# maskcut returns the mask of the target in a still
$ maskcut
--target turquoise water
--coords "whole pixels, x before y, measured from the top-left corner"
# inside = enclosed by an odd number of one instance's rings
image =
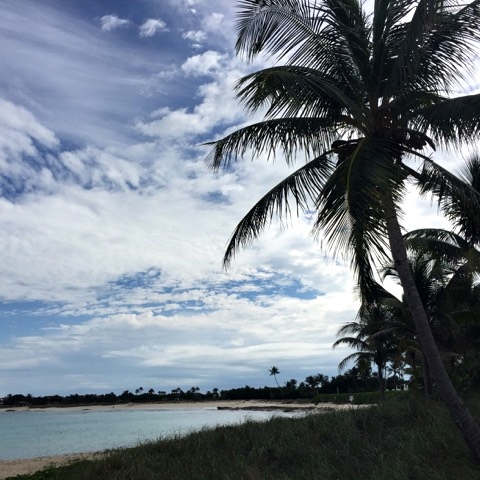
[[[176,410],[91,410],[73,411],[63,410],[59,411],[39,410],[8,412],[0,412],[0,460],[5,460],[96,451],[120,447],[135,446],[140,442],[178,434],[183,434],[206,426],[213,427],[219,425],[240,423],[248,419],[263,421],[275,414],[270,412],[217,410],[215,407],[206,409]]]

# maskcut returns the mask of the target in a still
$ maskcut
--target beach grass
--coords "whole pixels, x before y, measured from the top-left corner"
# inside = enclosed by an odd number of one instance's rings
[[[276,417],[264,422],[247,421],[243,424],[206,429],[189,435],[149,442],[133,448],[109,451],[101,459],[80,461],[58,468],[50,467],[32,475],[15,476],[15,480],[205,480],[284,480],[288,479],[363,480],[452,480],[479,480],[480,468],[473,460],[459,433],[442,405],[434,402],[426,403],[421,397],[388,401],[381,405],[368,408],[308,414],[299,418]],[[480,401],[473,400],[468,404],[476,418],[480,417]]]

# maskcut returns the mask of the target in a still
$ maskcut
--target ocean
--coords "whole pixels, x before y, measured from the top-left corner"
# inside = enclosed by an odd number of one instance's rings
[[[237,424],[246,420],[264,421],[275,415],[296,415],[275,412],[228,410],[218,410],[214,407],[202,409],[177,409],[170,410],[160,409],[139,410],[134,409],[82,410],[57,409],[53,410],[29,410],[0,413],[0,460],[9,460],[76,453],[82,453],[137,445],[141,442],[182,434],[208,427],[230,424]]]

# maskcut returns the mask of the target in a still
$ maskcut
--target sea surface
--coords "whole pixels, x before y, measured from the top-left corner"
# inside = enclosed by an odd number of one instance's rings
[[[213,407],[202,409],[171,409],[125,410],[121,409],[101,410],[31,410],[8,412],[0,412],[0,460],[9,460],[75,453],[89,452],[137,445],[142,442],[191,432],[202,428],[230,424],[237,424],[249,419],[257,421],[264,421],[279,413],[259,411],[240,411],[218,410]],[[282,413],[281,415],[296,415]]]

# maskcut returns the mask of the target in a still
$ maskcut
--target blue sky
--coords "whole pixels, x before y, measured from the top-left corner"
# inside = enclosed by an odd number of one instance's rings
[[[357,308],[348,262],[330,257],[310,236],[310,217],[293,218],[289,229],[275,223],[261,239],[239,255],[228,272],[222,271],[222,254],[232,230],[256,199],[289,171],[280,159],[274,163],[245,160],[226,173],[215,175],[202,163],[208,152],[201,144],[255,119],[247,118],[231,92],[236,80],[263,63],[249,65],[234,55],[234,2],[219,0],[3,0],[0,27],[0,252],[0,397],[9,393],[30,393],[34,395],[133,390],[140,387],[164,390],[197,386],[202,390],[274,384],[267,371],[274,365],[280,369],[279,382],[318,373],[337,375],[337,364],[349,351],[330,349],[340,324],[353,320]],[[427,202],[406,201],[406,229],[442,224]]]

